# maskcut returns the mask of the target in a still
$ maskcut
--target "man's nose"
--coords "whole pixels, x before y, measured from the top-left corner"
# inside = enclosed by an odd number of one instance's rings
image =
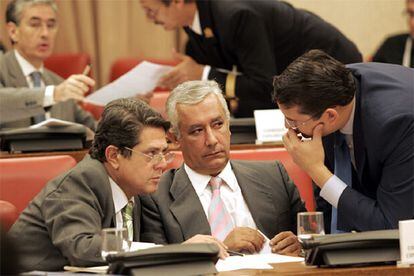
[[[215,132],[210,128],[207,128],[206,131],[206,145],[209,146],[213,146],[217,144],[218,140],[217,140]]]

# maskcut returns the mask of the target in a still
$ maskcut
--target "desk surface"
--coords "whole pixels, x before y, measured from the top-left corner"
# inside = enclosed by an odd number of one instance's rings
[[[316,276],[341,275],[369,275],[373,276],[388,275],[414,275],[414,267],[397,267],[396,265],[382,266],[355,267],[341,268],[322,268],[307,266],[302,262],[295,262],[291,263],[273,264],[274,269],[270,270],[239,270],[219,273],[220,276],[253,275],[312,275]]]

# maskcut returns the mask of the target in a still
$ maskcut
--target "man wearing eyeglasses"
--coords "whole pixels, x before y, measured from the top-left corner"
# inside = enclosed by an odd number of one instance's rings
[[[336,28],[314,14],[294,7],[281,1],[256,0],[139,0],[148,18],[156,24],[162,25],[166,30],[173,30],[179,28],[183,28],[189,38],[185,55],[174,52],[173,56],[181,62],[160,80],[160,85],[172,89],[182,82],[190,80],[216,80],[222,86],[232,114],[236,117],[253,117],[254,109],[267,109],[274,108],[271,102],[272,76],[281,73],[286,66],[296,58],[310,49],[323,49],[345,63],[360,62],[362,58],[356,46]]]
[[[159,190],[152,195],[142,197],[143,211],[143,219],[142,240],[158,243],[177,243],[192,239],[200,234],[210,236],[224,243],[229,250],[250,253],[260,252],[263,247],[265,239],[264,235],[271,239],[270,243],[273,253],[298,255],[300,247],[297,237],[292,233],[296,232],[296,213],[305,210],[297,190],[284,168],[279,162],[266,162],[229,160],[230,142],[229,111],[221,90],[215,81],[190,81],[182,84],[173,90],[167,101],[167,112],[172,124],[173,140],[179,145],[185,162],[180,168],[168,171],[161,177]]]
[[[414,68],[414,46],[413,42],[414,38],[414,0],[406,0],[406,9],[404,13],[407,17],[407,21],[409,29],[409,33],[400,34],[392,36],[387,38],[379,48],[373,57],[373,62],[379,62],[397,64],[402,65],[408,67]]]
[[[281,75],[274,77],[274,99],[285,116],[288,132],[283,138],[285,146],[297,164],[308,173],[318,187],[316,194],[318,207],[325,214],[325,231],[334,233],[398,228],[398,221],[414,217],[414,70],[402,66],[376,63],[359,63],[346,66],[320,50],[313,50],[296,59]],[[301,137],[312,138],[306,140]]]
[[[15,242],[17,252],[20,260],[20,270],[25,271],[39,270],[46,271],[63,270],[64,265],[89,266],[102,264],[101,249],[101,229],[115,227],[119,228],[124,227],[128,230],[128,239],[139,242],[141,207],[138,195],[152,193],[157,190],[161,174],[173,157],[171,153],[167,153],[166,132],[169,128],[169,123],[142,101],[131,99],[114,100],[106,106],[96,132],[90,153],[77,166],[48,183],[22,213],[8,234]]]

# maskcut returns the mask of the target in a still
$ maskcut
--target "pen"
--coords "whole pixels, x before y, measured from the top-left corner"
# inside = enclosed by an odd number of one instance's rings
[[[243,253],[235,252],[237,251],[227,250],[227,252],[228,252],[230,256],[244,256],[244,254]]]
[[[91,69],[91,65],[89,64],[87,64],[84,69],[82,73],[82,75],[88,75]]]

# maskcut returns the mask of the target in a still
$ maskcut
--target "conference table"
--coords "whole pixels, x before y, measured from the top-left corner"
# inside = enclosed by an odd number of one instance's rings
[[[386,276],[395,275],[414,275],[414,266],[408,267],[399,267],[395,265],[372,266],[358,267],[320,268],[312,266],[307,266],[302,262],[292,262],[290,263],[273,264],[274,269],[264,270],[241,270],[222,272],[217,275],[222,276],[239,276],[244,275],[248,276],[253,275],[303,275],[326,276],[333,275],[337,276],[344,275],[366,275],[375,276],[388,275]]]

